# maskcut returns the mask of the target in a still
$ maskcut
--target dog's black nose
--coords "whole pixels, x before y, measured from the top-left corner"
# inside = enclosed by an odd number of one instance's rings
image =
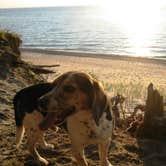
[[[46,98],[39,98],[37,104],[39,105],[37,106],[43,109],[46,109],[48,104],[48,99]]]

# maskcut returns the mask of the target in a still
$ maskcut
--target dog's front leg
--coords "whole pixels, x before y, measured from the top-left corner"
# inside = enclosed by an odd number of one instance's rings
[[[78,146],[80,147],[76,147],[72,146],[72,151],[73,155],[77,161],[78,165],[81,166],[88,166],[88,164],[85,159],[84,151],[84,147]]]
[[[100,166],[112,166],[107,157],[108,153],[109,146],[110,144],[110,140],[106,140],[108,141],[101,142],[99,145],[99,154],[100,162]]]
[[[42,134],[39,133],[39,135],[36,131],[36,134],[29,134],[29,132],[27,132],[28,146],[29,151],[31,156],[34,158],[36,163],[38,164],[36,165],[41,165],[41,163],[45,165],[48,165],[49,163],[47,160],[40,156],[36,148],[36,144],[38,140],[42,138]]]

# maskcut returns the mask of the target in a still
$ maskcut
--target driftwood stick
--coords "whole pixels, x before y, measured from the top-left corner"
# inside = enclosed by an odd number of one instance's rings
[[[45,68],[54,67],[59,67],[61,65],[57,64],[55,65],[33,65],[36,67],[43,68],[47,67]]]
[[[52,67],[59,67],[61,65],[57,64],[53,64],[55,65],[32,65],[35,67],[40,68],[44,68],[47,67],[45,68]],[[19,62],[15,62],[15,64],[20,65],[28,65],[23,61],[17,61]]]
[[[34,73],[39,74],[52,74],[57,72],[51,70],[39,68],[31,67],[28,68],[31,69]]]
[[[16,62],[16,64],[21,66],[25,68],[33,71],[34,73],[39,74],[52,74],[57,72],[50,70],[46,69],[42,69],[44,68],[37,66],[39,65],[27,65],[25,62],[21,61],[20,62]]]

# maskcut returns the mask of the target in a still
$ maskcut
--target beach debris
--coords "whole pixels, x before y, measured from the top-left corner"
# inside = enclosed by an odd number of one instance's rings
[[[27,65],[27,63],[22,61],[23,62],[18,62],[17,65],[18,66],[26,68],[27,70],[31,70],[35,73],[38,74],[52,74],[57,72],[47,69],[43,69],[43,65],[42,67],[39,67],[39,65],[30,65],[32,64]],[[56,66],[58,66],[57,64]]]
[[[135,117],[137,113],[139,110],[143,113],[145,112],[146,106],[145,104],[137,104],[135,107],[133,112],[131,116],[134,117]]]
[[[113,108],[112,108],[115,115],[115,120],[119,127],[123,128],[133,136],[144,138],[148,138],[153,139],[151,138],[160,139],[165,139],[166,137],[166,110],[164,110],[165,106],[165,103],[163,99],[163,96],[161,96],[158,90],[154,88],[152,83],[150,83],[147,89],[148,93],[147,97],[146,104],[138,104],[134,107],[134,111],[128,116],[127,115],[122,119],[120,119],[120,115],[118,107],[116,107],[116,104],[113,104]],[[116,97],[115,97],[111,99],[115,101]]]
[[[115,125],[119,127],[120,127],[121,122],[121,118],[120,114],[122,111],[123,119],[125,119],[125,111],[123,107],[123,104],[125,100],[125,97],[119,94],[117,94],[117,95],[111,98],[112,108],[115,118]]]
[[[47,67],[45,68],[50,67],[59,67],[61,65],[58,64],[54,64],[56,65],[35,65],[35,67],[43,68]]]
[[[134,108],[134,110],[131,114],[131,115],[126,118],[123,123],[125,124],[122,126],[125,126],[127,132],[128,132],[133,136],[135,136],[138,126],[142,123],[144,116],[145,109],[145,105],[143,104],[137,104]],[[140,112],[138,114],[138,111],[142,111]]]
[[[21,66],[27,69],[29,69],[33,71],[34,73],[39,74],[52,74],[57,72],[47,69],[43,69],[46,68],[59,67],[60,65],[59,64],[51,65],[30,65],[32,64],[27,65],[27,63],[23,61],[18,61],[20,62],[16,62],[17,66]]]
[[[147,98],[146,102],[145,111],[144,117],[142,122],[138,127],[136,135],[139,137],[161,139],[165,139],[166,137],[166,118],[164,115],[164,110],[163,95],[162,97],[157,89],[154,89],[154,87],[152,83],[150,83],[147,89],[148,93],[147,94]]]
[[[143,121],[143,119],[144,115],[142,114],[136,114],[138,115],[128,117],[126,120],[126,122],[128,122],[126,126],[127,127],[126,131],[130,133],[132,136],[136,136],[136,132],[139,126]]]

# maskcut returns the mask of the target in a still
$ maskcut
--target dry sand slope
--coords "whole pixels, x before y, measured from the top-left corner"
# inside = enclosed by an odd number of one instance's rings
[[[51,57],[47,55],[44,56],[39,53],[25,52],[23,54],[25,60],[38,64],[60,64],[61,66],[56,69],[59,74],[69,70],[81,70],[92,73],[102,81],[110,93],[113,93],[119,90],[121,92],[125,91],[129,96],[132,92],[131,96],[142,99],[137,90],[131,90],[137,85],[138,89],[143,85],[146,86],[149,81],[153,81],[160,89],[164,91],[166,81],[166,77],[164,77],[166,71],[166,67],[164,64],[157,61],[132,60],[129,58],[123,59],[119,58],[107,59],[84,57],[84,58],[60,55],[60,56]],[[0,165],[5,166],[22,166],[20,165],[33,166],[33,159],[28,154],[25,137],[22,145],[19,150],[14,149],[15,135],[14,115],[12,103],[12,99],[17,90],[29,85],[21,83],[21,81],[10,76],[6,81],[0,79]],[[166,145],[164,142],[149,140],[138,140],[121,130],[117,130],[114,134],[114,139],[111,144],[108,156],[113,165],[118,166],[136,166],[134,165],[143,166],[166,166]],[[45,151],[41,149],[38,151],[49,160],[52,166],[75,166],[76,162],[72,156],[70,148],[70,141],[66,132],[62,128],[56,133],[52,130],[47,131],[46,137],[47,141],[56,145],[54,151]],[[85,152],[88,162],[90,166],[98,166],[98,155],[96,146],[92,145],[87,148]],[[52,80],[57,75],[49,77]],[[109,87],[110,82],[112,87]],[[134,94],[138,93],[138,95]]]
[[[5,166],[12,166],[25,165],[30,166],[34,165],[32,158],[28,154],[26,143],[26,137],[24,140],[22,145],[19,150],[16,150],[14,146],[15,144],[15,130],[14,113],[12,103],[12,99],[15,93],[20,89],[27,85],[16,79],[12,77],[5,81],[0,80],[0,93],[1,91],[0,100],[0,133],[1,131],[0,138],[0,165]],[[115,165],[121,165],[129,163],[130,164],[140,164],[143,162],[139,158],[139,154],[141,151],[137,143],[137,141],[126,134],[123,134],[122,131],[118,131],[116,135],[118,135],[117,139],[112,144],[109,157]],[[71,153],[70,148],[70,141],[67,134],[64,130],[60,129],[57,134],[53,131],[48,131],[46,135],[48,142],[55,144],[55,151],[43,151],[41,148],[40,153],[44,156],[46,156],[51,163],[50,165],[54,165],[63,166],[63,165],[70,166],[76,165]],[[93,145],[87,148],[86,153],[89,162],[91,166],[95,166],[98,165],[98,158],[97,147]],[[134,149],[134,154],[133,152]],[[138,150],[138,155],[137,153]]]

